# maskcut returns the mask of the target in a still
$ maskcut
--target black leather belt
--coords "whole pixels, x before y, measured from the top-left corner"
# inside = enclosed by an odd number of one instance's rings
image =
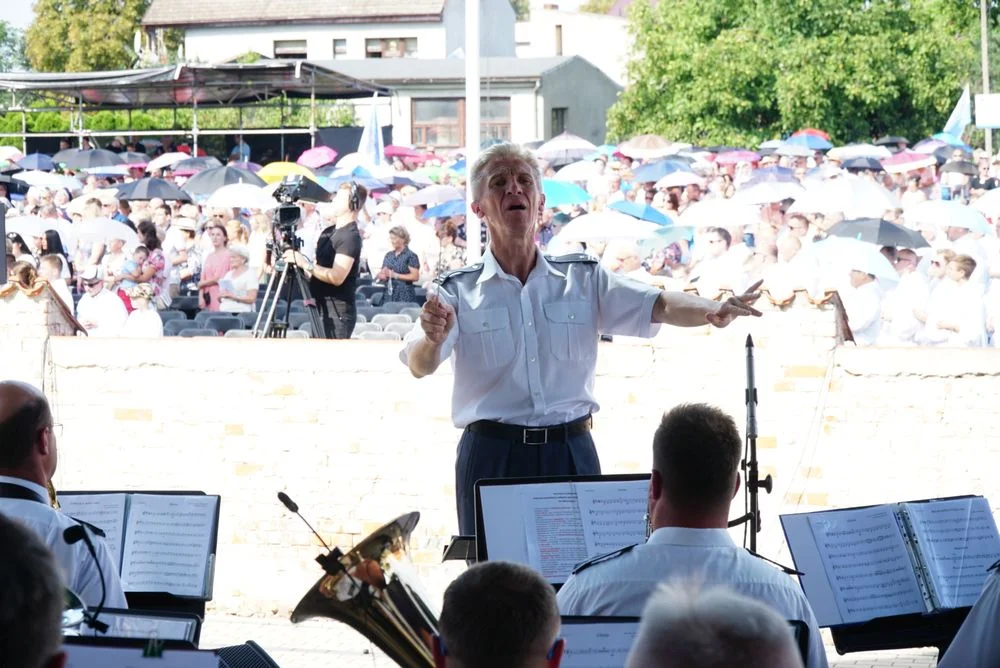
[[[465,429],[471,432],[494,438],[503,439],[526,445],[544,445],[550,442],[565,442],[569,437],[589,432],[592,428],[592,416],[588,414],[584,417],[564,424],[542,427],[532,427],[502,423],[493,421],[483,420],[469,424]]]

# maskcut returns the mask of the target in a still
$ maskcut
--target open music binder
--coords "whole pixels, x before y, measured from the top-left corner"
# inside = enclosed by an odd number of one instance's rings
[[[800,580],[820,627],[836,627],[907,615],[942,612],[970,606],[977,600],[990,566],[1000,558],[1000,537],[987,499],[973,496],[886,504],[859,508],[780,516],[795,567],[804,573]]]
[[[494,479],[479,480],[476,484],[476,544],[478,561],[505,560],[529,565],[537,570],[553,585],[561,586],[571,574],[574,567],[584,561],[646,540],[645,514],[647,507],[649,473],[632,475],[574,476]]]
[[[60,492],[59,499],[62,512],[100,528],[106,534],[105,540],[119,571],[125,594],[156,593],[203,601],[211,600],[221,497],[197,492],[144,492]]]

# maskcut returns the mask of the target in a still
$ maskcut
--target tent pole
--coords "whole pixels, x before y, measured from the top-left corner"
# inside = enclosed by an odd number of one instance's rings
[[[317,129],[316,120],[316,108],[315,85],[315,72],[313,72],[311,80],[310,103],[310,148],[314,148],[316,144],[316,133]]]
[[[198,118],[197,114],[198,110],[196,93],[193,102],[192,132],[193,142],[192,157],[197,157],[198,147]]]

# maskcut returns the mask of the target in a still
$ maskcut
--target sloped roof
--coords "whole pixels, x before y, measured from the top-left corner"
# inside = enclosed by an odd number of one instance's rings
[[[444,7],[445,0],[196,0],[153,0],[140,23],[146,27],[183,27],[205,25],[247,25],[267,23],[281,24],[298,23],[353,23],[383,21],[429,21],[439,19]]]
[[[394,59],[315,60],[311,62],[319,66],[335,70],[351,77],[379,84],[465,80],[465,58],[427,59]],[[576,59],[584,60],[578,56],[558,56],[537,58],[494,57],[480,58],[480,75],[483,80],[537,80],[543,75]]]

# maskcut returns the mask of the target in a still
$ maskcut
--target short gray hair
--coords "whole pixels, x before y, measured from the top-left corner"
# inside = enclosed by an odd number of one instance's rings
[[[481,668],[521,668],[547,652],[560,628],[560,615],[554,590],[537,572],[524,565],[500,561],[489,561],[472,566],[451,583],[445,592],[439,624],[440,634],[448,656],[463,665]]]
[[[722,668],[732,666],[744,668],[802,668],[802,661],[788,622],[765,603],[745,597],[721,586],[703,590],[694,585],[675,582],[658,586],[646,603],[637,635],[626,663],[626,668],[670,668],[693,666],[704,668]]]
[[[482,196],[485,181],[488,175],[488,169],[491,163],[502,160],[515,160],[523,162],[531,169],[537,188],[541,191],[542,185],[541,169],[536,157],[530,150],[519,145],[507,142],[493,145],[482,152],[474,163],[471,174],[473,198],[477,200]]]
[[[0,564],[0,623],[0,656],[4,658],[3,665],[10,668],[41,668],[60,652],[62,641],[62,613],[64,605],[64,587],[53,555],[34,532],[10,518],[0,515],[0,545],[4,546]]]

